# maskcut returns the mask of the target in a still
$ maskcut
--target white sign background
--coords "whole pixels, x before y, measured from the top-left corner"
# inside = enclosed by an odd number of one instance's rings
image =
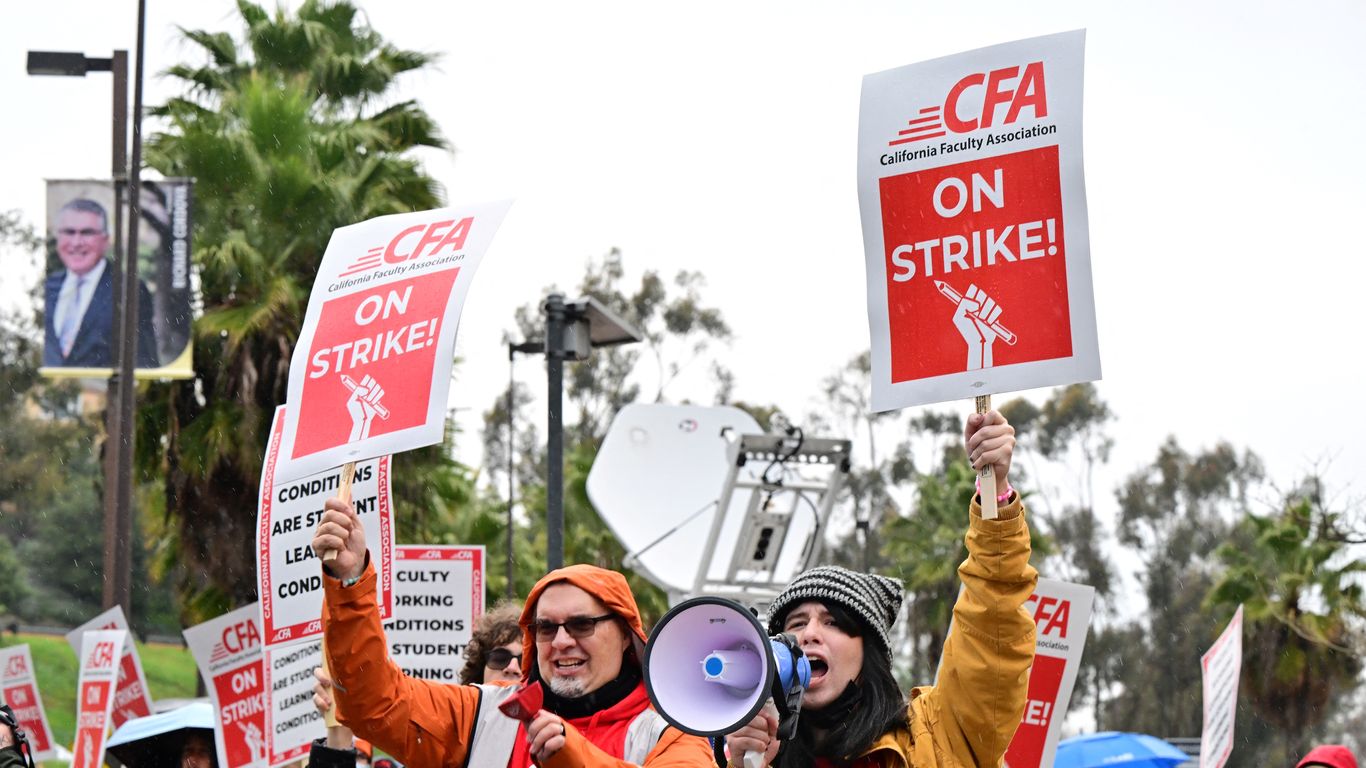
[[[119,677],[112,714],[114,728],[118,727],[128,720],[152,714],[152,703],[144,672],[130,631],[126,642],[122,644],[123,653],[119,671]],[[65,639],[79,656],[84,633],[88,631],[114,629],[128,631],[129,625],[120,605],[107,610],[68,633]]]
[[[479,265],[512,202],[501,201],[379,217],[334,231],[320,265],[291,362],[287,401],[291,404],[278,469],[280,479],[292,479],[329,470],[347,463],[442,442],[457,327],[465,296]],[[375,291],[388,284],[426,277],[459,267],[437,332],[434,370],[420,372],[431,377],[424,424],[366,437],[295,456],[301,429],[315,429],[306,410],[297,406],[304,402],[306,380],[311,376],[309,355],[322,318],[324,304],[354,294]],[[470,217],[473,221],[461,248],[442,247],[442,231],[449,235],[450,229],[433,230],[432,225],[446,221],[461,222]],[[401,401],[401,388],[411,385],[399,377],[379,383]],[[344,395],[335,409],[335,419],[347,419]]]
[[[1242,639],[1243,607],[1240,605],[1226,628],[1210,649],[1201,657],[1204,713],[1203,717],[1200,768],[1222,768],[1228,760],[1233,744],[1239,682],[1242,659]]]
[[[483,613],[485,588],[484,575],[485,550],[482,546],[444,546],[404,545],[396,548],[394,579],[395,619],[385,628],[391,656],[406,674],[417,678],[455,683],[464,664],[463,651],[471,638],[474,620]]]
[[[28,643],[0,649],[0,699],[11,706],[21,727],[28,733],[34,759],[40,761],[56,759],[55,743],[38,688],[31,655]]]
[[[865,252],[873,386],[873,407],[876,411],[1100,378],[1100,367],[1093,300],[1082,156],[1082,86],[1085,31],[1075,31],[998,45],[867,75],[863,83],[859,121],[858,187]],[[912,357],[941,342],[964,347],[950,323],[954,309],[938,292],[921,293],[943,317],[944,339],[893,338],[892,321],[921,308],[889,305],[889,285],[899,285],[889,273],[881,193],[882,180],[931,169],[1057,145],[1063,223],[1072,356],[982,368],[921,378],[893,380],[893,343],[915,345]],[[915,123],[937,118],[939,106],[958,103],[946,97],[968,77],[981,72],[984,81],[963,91],[961,116],[975,118],[991,85],[986,74],[1037,61],[1043,61],[1047,85],[1047,116],[1040,120],[1027,109],[1010,121],[1009,100],[999,103],[994,124],[959,133],[942,132],[899,140],[896,136],[916,131]],[[966,292],[974,271],[944,273],[944,266],[937,261],[934,269],[915,277],[929,287],[940,277]],[[1002,324],[1042,313],[1003,305]],[[1006,92],[1020,81],[1004,81],[997,90]],[[1045,126],[1042,135],[1027,135],[1035,126]],[[1023,135],[1004,141],[1000,137],[1022,130]],[[928,255],[918,253],[909,257],[918,262]]]
[[[121,651],[126,643],[131,643],[130,635],[125,629],[95,630],[83,632],[77,654],[81,664],[77,690],[77,716],[71,768],[97,768],[102,764],[117,692],[123,687],[117,681],[122,675]]]
[[[323,665],[320,640],[313,640],[290,646],[264,649],[263,686],[269,694],[270,703],[266,715],[266,736],[269,766],[275,768],[307,756],[312,740],[326,735],[325,721],[313,704],[314,669]]]
[[[262,668],[263,661],[259,627],[259,606],[254,603],[182,631],[205,683],[217,716],[214,725],[218,765],[224,768],[241,768],[266,765],[265,734],[265,711],[267,707]]]
[[[323,598],[321,567],[310,546],[325,501],[337,494],[341,473],[339,469],[282,484],[273,470],[285,422],[283,405],[276,412],[261,478],[257,525],[258,583],[262,637],[268,648],[292,643],[322,634],[321,609]],[[389,456],[357,463],[352,492],[353,503],[365,529],[367,545],[378,576],[378,600],[382,621],[392,616],[390,573],[394,539]]]

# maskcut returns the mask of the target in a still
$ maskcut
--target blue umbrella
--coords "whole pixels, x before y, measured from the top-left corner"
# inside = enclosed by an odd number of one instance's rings
[[[112,735],[106,745],[107,762],[115,767],[124,766],[131,768],[156,768],[160,766],[178,766],[186,736],[193,731],[204,732],[212,744],[215,714],[212,705],[206,702],[196,702],[162,713],[126,721]]]
[[[1191,758],[1179,749],[1157,738],[1142,734],[1118,732],[1102,732],[1068,739],[1060,742],[1057,749],[1054,768],[1174,768]]]

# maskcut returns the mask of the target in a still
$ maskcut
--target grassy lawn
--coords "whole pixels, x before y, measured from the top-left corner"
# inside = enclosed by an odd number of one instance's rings
[[[0,648],[28,643],[35,667],[40,694],[56,742],[70,748],[74,733],[78,665],[76,656],[63,637],[57,636],[19,634],[0,637]],[[137,647],[153,700],[195,697],[198,675],[193,659],[188,650],[179,646],[156,644],[145,644],[138,642]]]

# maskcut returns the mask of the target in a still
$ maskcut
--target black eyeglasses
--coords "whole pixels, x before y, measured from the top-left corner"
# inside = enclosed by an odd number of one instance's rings
[[[578,639],[584,638],[594,634],[597,624],[617,617],[611,613],[596,617],[576,616],[559,623],[541,619],[534,620],[529,627],[539,642],[551,642],[557,635],[560,627],[564,627],[570,637]]]
[[[514,658],[519,661],[519,665],[522,658],[522,653],[513,653],[506,648],[498,647],[487,652],[486,659],[486,666],[491,669],[496,670],[502,670],[507,668]]]

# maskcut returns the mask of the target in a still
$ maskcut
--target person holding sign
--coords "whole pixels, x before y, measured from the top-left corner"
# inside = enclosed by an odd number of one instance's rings
[[[326,653],[333,680],[339,722],[406,764],[424,766],[569,766],[618,766],[624,761],[654,768],[701,768],[714,764],[708,741],[673,729],[650,707],[640,668],[646,638],[636,603],[624,576],[616,572],[581,564],[558,569],[543,577],[533,588],[521,615],[523,670],[527,693],[541,692],[543,704],[525,707],[527,720],[512,719],[499,710],[522,691],[508,685],[450,685],[409,677],[389,658],[376,600],[376,571],[367,558],[364,530],[352,506],[336,498],[328,500],[312,544],[325,573],[323,617]]]
[[[1022,607],[1035,588],[1038,574],[1029,563],[1030,535],[1020,498],[1006,479],[1015,442],[1013,429],[998,411],[969,415],[964,433],[967,453],[974,468],[994,467],[999,494],[997,519],[983,520],[978,496],[970,502],[966,560],[958,569],[964,587],[954,608],[954,627],[945,642],[937,685],[913,688],[908,704],[892,674],[891,629],[904,599],[900,580],[828,566],[815,567],[797,576],[769,607],[769,633],[793,633],[812,664],[812,681],[803,699],[795,738],[783,745],[776,737],[778,721],[765,711],[726,739],[733,766],[748,752],[763,753],[766,763],[787,768],[834,765],[928,768],[999,765],[1022,717],[1035,645],[1035,623]]]

